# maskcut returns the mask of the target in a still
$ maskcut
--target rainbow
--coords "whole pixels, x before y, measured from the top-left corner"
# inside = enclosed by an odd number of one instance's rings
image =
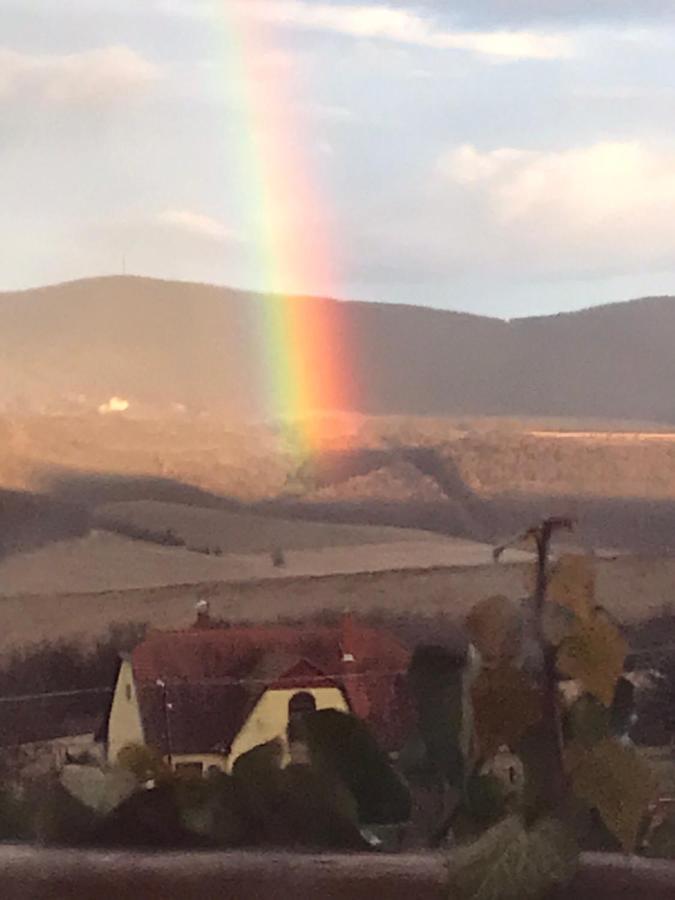
[[[259,313],[264,403],[267,415],[288,425],[295,438],[297,448],[307,453],[321,448],[333,438],[333,418],[325,413],[351,409],[351,370],[346,351],[348,345],[344,304],[301,296],[308,288],[336,297],[336,283],[330,234],[325,221],[325,210],[306,150],[306,134],[294,96],[292,63],[262,79],[259,68],[276,48],[270,26],[245,12],[245,4],[225,3],[229,74],[241,88],[241,173],[245,173],[243,203],[255,247],[253,279],[261,286]]]

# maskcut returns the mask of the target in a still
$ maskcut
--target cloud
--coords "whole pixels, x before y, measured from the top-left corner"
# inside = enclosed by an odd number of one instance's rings
[[[443,156],[439,163],[440,172],[458,184],[471,185],[488,192],[495,212],[501,221],[513,222],[536,215],[562,218],[576,224],[599,225],[619,215],[644,216],[671,209],[675,196],[675,148],[658,149],[638,141],[622,142],[599,142],[593,145],[556,152],[541,152],[510,148],[481,152],[471,145],[464,145]]]
[[[310,30],[326,31],[356,38],[385,40],[397,43],[444,50],[461,50],[500,59],[537,59],[544,60],[566,58],[573,55],[573,45],[568,36],[516,30],[490,31],[449,30],[435,23],[434,19],[407,8],[393,5],[327,3],[307,0],[230,0],[229,7],[240,20],[259,21],[274,25]],[[164,4],[165,11],[172,14],[200,16],[223,16],[219,5],[197,0],[168,0]]]
[[[153,222],[157,225],[175,230],[195,238],[200,238],[217,242],[228,242],[237,240],[235,233],[226,225],[219,220],[204,214],[184,209],[167,209],[156,216]]]
[[[0,101],[18,99],[38,100],[58,105],[85,104],[92,102],[108,102],[123,98],[143,90],[161,77],[161,69],[126,46],[116,46],[78,53],[63,55],[33,55],[0,48]]]
[[[675,260],[675,242],[672,237],[672,209],[675,202],[675,146],[635,141],[601,142],[558,151],[538,151],[508,147],[482,151],[469,144],[448,150],[438,161],[438,174],[446,186],[448,207],[462,205],[467,245],[476,240],[487,259],[508,265],[508,261],[539,267],[565,269],[641,265]]]
[[[501,23],[517,27],[546,22],[563,23],[567,26],[572,26],[608,22],[655,21],[672,20],[675,10],[670,0],[586,0],[483,0],[479,3],[474,0],[454,0],[453,13],[459,21],[473,24],[483,22]],[[440,10],[447,9],[447,0],[421,0],[423,8]]]

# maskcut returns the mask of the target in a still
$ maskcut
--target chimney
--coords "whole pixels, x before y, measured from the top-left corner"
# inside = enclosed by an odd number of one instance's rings
[[[212,621],[210,615],[210,605],[207,599],[200,599],[195,605],[196,615],[195,628],[208,628],[212,627]]]

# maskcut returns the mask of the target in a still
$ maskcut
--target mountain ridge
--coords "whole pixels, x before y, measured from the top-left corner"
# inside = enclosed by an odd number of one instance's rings
[[[173,279],[156,276],[128,274],[111,274],[78,277],[24,288],[0,289],[0,303],[6,298],[49,292],[55,289],[108,282],[145,282],[155,284],[214,290],[245,297],[289,298],[304,301],[321,301],[342,304],[387,307],[443,314],[450,313],[455,315],[509,325],[529,321],[553,320],[562,317],[570,317],[593,313],[602,313],[619,308],[654,302],[675,303],[675,294],[651,294],[617,300],[611,300],[567,310],[560,310],[550,313],[505,317],[474,312],[459,308],[446,308],[408,301],[404,302],[390,302],[313,294],[295,294],[287,295],[280,292],[264,292],[230,285],[187,279]]]
[[[293,301],[339,307],[340,339],[345,355],[338,363],[350,402],[346,410],[370,415],[537,416],[675,422],[675,403],[669,387],[675,380],[675,300],[667,296],[643,298],[552,315],[505,320],[466,312],[403,304],[387,304],[297,296]],[[261,294],[212,285],[128,276],[107,276],[0,294],[0,408],[23,408],[36,412],[78,408],[99,409],[113,397],[128,398],[132,413],[145,410],[225,413],[234,418],[256,418],[266,413],[264,358],[280,351],[265,340]]]

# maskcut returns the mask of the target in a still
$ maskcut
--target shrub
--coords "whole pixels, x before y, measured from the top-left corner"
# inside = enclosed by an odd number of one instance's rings
[[[375,824],[391,824],[407,820],[410,816],[411,804],[409,792],[393,769],[385,753],[379,746],[368,726],[354,715],[331,709],[324,709],[304,716],[304,722],[308,744],[313,762],[318,768],[340,779],[352,794],[357,804],[359,822]]]
[[[159,751],[141,744],[128,744],[121,749],[117,757],[117,765],[131,772],[140,784],[152,781],[157,783],[171,780],[172,772]]]

